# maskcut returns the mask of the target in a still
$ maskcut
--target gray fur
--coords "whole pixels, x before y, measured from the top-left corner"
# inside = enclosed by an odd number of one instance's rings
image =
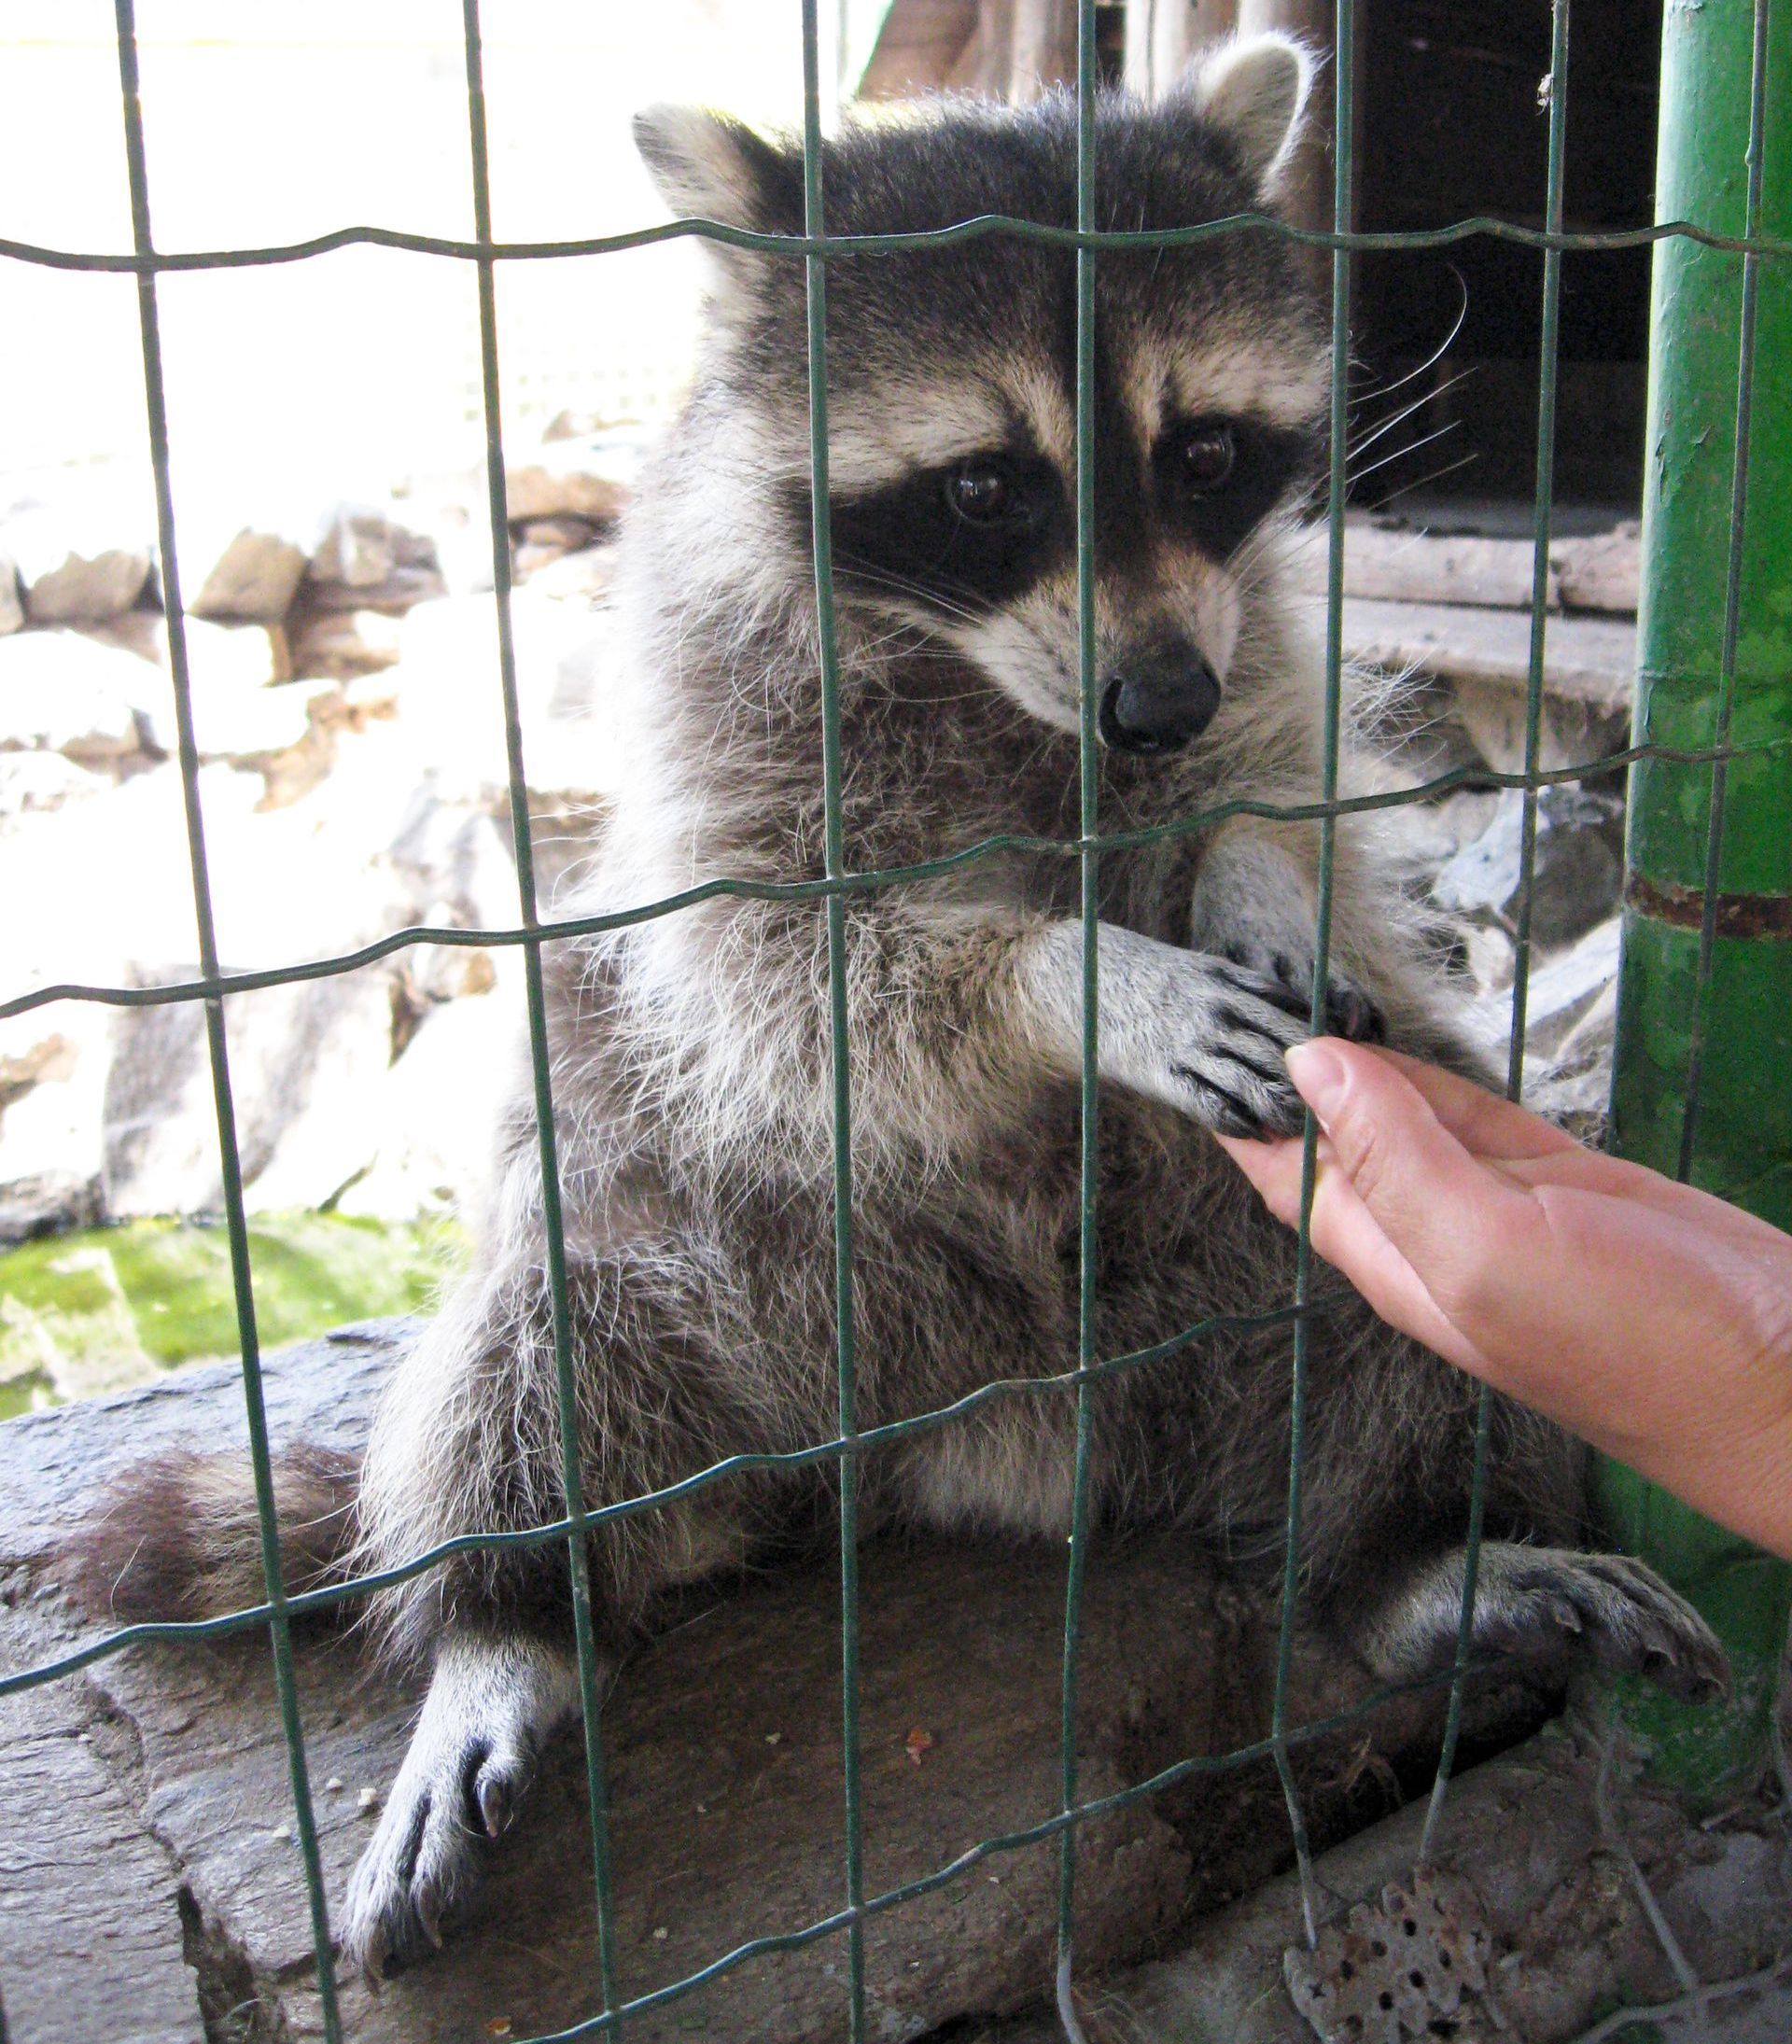
[[[791,1450],[835,1433],[831,1074],[825,920],[820,904],[720,900],[545,952],[584,1496],[595,1506],[680,1481],[732,1453]],[[829,381],[838,568],[846,859],[857,870],[917,863],[1001,835],[1073,841],[1078,828],[1076,580],[1063,543],[1072,407],[1073,256],[991,239],[921,254],[829,262]],[[927,881],[847,896],[860,1423],[870,1428],[948,1404],[997,1378],[1057,1376],[1077,1363],[1079,931],[1075,858],[1006,849]],[[625,522],[618,587],[627,661],[593,708],[627,761],[614,816],[565,913],[627,909],[715,879],[813,880],[824,872],[818,633],[809,551],[802,265],[740,255],[721,265],[698,381]],[[1180,647],[1220,681],[1218,713],[1180,754],[1100,753],[1102,827],[1130,832],[1227,802],[1309,802],[1320,789],[1324,663],[1285,572],[1289,519],[1311,471],[1297,460],[1223,554],[1169,523],[1160,453],[1184,418],[1224,416],[1280,452],[1321,444],[1325,337],[1280,243],[1237,233],[1186,249],[1102,258],[1098,283],[1097,682]],[[1098,1344],[1105,1356],[1144,1349],[1204,1319],[1286,1306],[1295,1253],[1212,1142],[1209,1128],[1298,1126],[1280,1053],[1305,1033],[1314,968],[1317,830],[1247,819],[1104,857],[1101,869]],[[376,1421],[361,1481],[355,1566],[384,1569],[452,1536],[551,1522],[564,1512],[546,1251],[529,1093],[520,1083],[475,1269],[399,1369]],[[532,1750],[566,1708],[567,1561],[559,1547],[462,1554],[373,1598],[370,1619],[389,1649],[437,1667],[415,1743],[350,1897],[345,1949],[371,1967],[418,1951],[469,1884],[482,1816],[468,1755]],[[1301,1564],[1309,1608],[1399,1659],[1415,1631],[1377,1616],[1424,1565],[1447,1573],[1467,1515],[1475,1387],[1342,1295],[1314,1323]],[[1169,1360],[1103,1379],[1094,1395],[1091,1502],[1096,1525],[1177,1523],[1269,1588],[1282,1548],[1290,1389],[1288,1330],[1232,1324]],[[847,131],[824,158],[831,230],[879,233],[999,212],[1064,224],[1074,216],[1074,108],[1057,98],[1026,113],[949,102],[907,123]],[[863,1520],[1061,1540],[1070,1522],[1072,1404],[1060,1393],[1007,1400],[865,1456]],[[1171,226],[1247,210],[1281,150],[1264,108],[1295,105],[1285,58],[1238,74],[1228,91],[1099,107],[1099,217],[1111,227]],[[829,1506],[829,1470],[739,1476],[601,1529],[590,1546],[595,1623],[613,1656],[672,1585],[740,1568]],[[1332,931],[1334,1025],[1474,1069],[1366,823],[1339,821]],[[1053,544],[995,595],[878,567],[879,535],[939,502],[913,474],[993,453],[1031,478]],[[801,228],[798,157],[724,124],[656,114],[642,131],[649,161],[679,208],[707,198],[747,225]],[[1581,1452],[1542,1421],[1499,1407],[1487,1521],[1493,1537],[1571,1542],[1580,1518]],[[1698,1623],[1675,1604],[1666,1636],[1703,1652]],[[1371,771],[1347,743],[1345,793]]]

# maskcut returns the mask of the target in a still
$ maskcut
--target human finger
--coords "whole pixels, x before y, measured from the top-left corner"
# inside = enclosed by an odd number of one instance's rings
[[[1401,1067],[1358,1045],[1320,1038],[1292,1048],[1286,1058],[1295,1085],[1312,1109],[1358,1197],[1449,1319],[1460,1322],[1462,1304],[1475,1300],[1542,1225],[1530,1194],[1471,1155]]]
[[[1382,1049],[1375,1053],[1401,1071],[1430,1106],[1441,1124],[1474,1155],[1502,1159],[1554,1155],[1568,1153],[1592,1155],[1557,1126],[1461,1075],[1403,1053]]]
[[[1320,1139],[1309,1237],[1318,1256],[1346,1276],[1377,1315],[1463,1367],[1485,1372],[1487,1362],[1469,1337],[1448,1318],[1414,1268],[1388,1237],[1350,1180],[1328,1140]],[[1273,1141],[1217,1137],[1276,1218],[1292,1228],[1299,1225],[1304,1147],[1298,1139]]]

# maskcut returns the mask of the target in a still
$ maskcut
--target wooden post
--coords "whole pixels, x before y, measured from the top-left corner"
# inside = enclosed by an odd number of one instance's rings
[[[980,0],[976,33],[949,82],[956,88],[990,94],[1015,105],[1028,105],[1056,85],[1073,85],[1076,77],[1077,0]]]
[[[861,99],[893,99],[935,90],[980,92],[1016,105],[1027,105],[1055,85],[1073,85],[1076,66],[1076,0],[895,0],[859,89]]]
[[[1238,25],[1240,0],[1127,0],[1124,77],[1127,88],[1146,98],[1155,98],[1168,90],[1185,70],[1195,51],[1207,43],[1230,34]]]
[[[1329,66],[1334,46],[1335,8],[1331,0],[1237,0],[1237,29],[1242,35],[1274,29],[1301,38],[1328,66],[1318,80],[1308,109],[1305,136],[1282,177],[1283,205],[1288,218],[1304,229],[1329,229],[1332,224],[1332,120],[1334,99]],[[1324,251],[1314,251],[1314,262],[1329,275],[1329,258]]]

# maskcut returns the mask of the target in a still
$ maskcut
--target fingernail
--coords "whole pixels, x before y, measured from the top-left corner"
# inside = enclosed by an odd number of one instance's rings
[[[1296,1088],[1323,1126],[1326,1126],[1340,1104],[1348,1084],[1348,1073],[1342,1059],[1327,1042],[1316,1040],[1300,1043],[1285,1052],[1285,1060]]]

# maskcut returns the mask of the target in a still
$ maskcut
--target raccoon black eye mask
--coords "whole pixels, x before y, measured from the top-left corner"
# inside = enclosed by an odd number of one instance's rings
[[[989,449],[940,468],[923,469],[875,491],[833,501],[832,521],[836,563],[843,577],[884,591],[898,590],[953,612],[993,609],[1024,595],[1042,576],[1071,564],[1075,545],[1070,481],[1038,454]],[[1161,435],[1150,456],[1145,485],[1128,487],[1102,462],[1098,473],[1098,553],[1104,564],[1117,563],[1161,533],[1183,539],[1218,561],[1228,558],[1310,469],[1316,452],[1310,435],[1249,419],[1212,416],[1179,421]],[[806,538],[810,511],[805,492],[791,506]]]

